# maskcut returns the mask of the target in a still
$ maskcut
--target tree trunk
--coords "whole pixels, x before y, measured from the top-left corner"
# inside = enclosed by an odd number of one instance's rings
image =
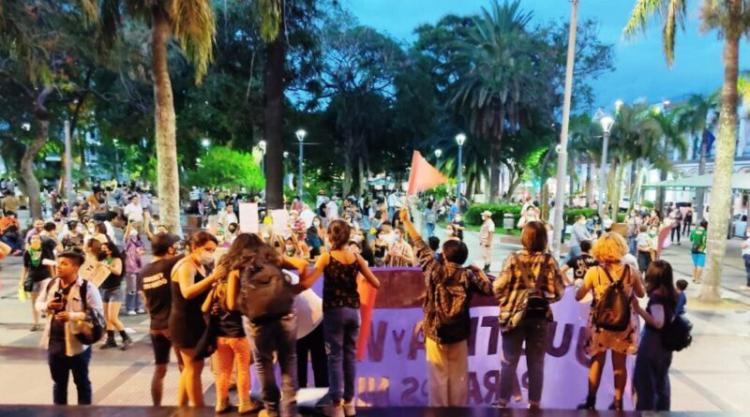
[[[49,121],[47,117],[38,119],[38,124],[35,137],[31,143],[26,149],[20,163],[20,171],[24,192],[28,197],[28,204],[29,214],[31,219],[42,219],[42,210],[40,202],[40,186],[34,172],[34,160],[43,146],[47,142],[49,130]]]
[[[706,172],[708,146],[706,134],[706,129],[701,133],[700,152],[698,170],[698,175],[704,175]],[[698,224],[702,221],[704,212],[705,188],[700,188],[696,190],[696,206],[694,211],[694,215]]]
[[[665,197],[666,191],[663,187],[659,187],[657,191],[657,200],[655,206],[657,210],[663,214],[667,214],[662,211],[664,211]],[[667,180],[667,174],[668,174],[666,170],[662,169],[660,172],[660,182],[663,182]]]
[[[155,112],[155,139],[157,155],[157,181],[160,219],[170,232],[181,234],[179,194],[179,175],[176,144],[176,122],[171,81],[168,66],[167,46],[171,36],[171,25],[168,18],[160,7],[152,7],[152,44]]]
[[[499,167],[500,163],[499,152],[499,143],[494,143],[491,145],[489,162],[490,170],[489,202],[498,202],[500,195],[500,172]]]
[[[586,203],[588,207],[592,207],[595,202],[593,182],[593,161],[588,161],[586,169],[586,178],[585,182],[586,194]]]
[[[267,143],[266,164],[266,202],[269,209],[283,209],[283,111],[284,89],[283,78],[286,49],[283,36],[279,36],[266,47],[267,62],[265,70],[264,85],[265,106],[264,111],[264,132]]]
[[[637,191],[638,183],[637,177],[638,171],[638,160],[636,160],[631,162],[630,168],[629,191],[629,202],[628,213],[633,209],[635,202],[635,196]]]
[[[723,56],[724,66],[724,81],[722,91],[722,104],[719,122],[719,133],[716,146],[713,181],[710,200],[707,254],[707,265],[699,298],[707,302],[720,302],[720,289],[722,268],[726,247],[726,235],[728,227],[732,192],[731,183],[736,143],[737,125],[737,99],[738,61],[740,33],[730,30],[725,35],[725,40]],[[740,0],[733,0],[731,4],[731,19],[736,22],[739,18]]]

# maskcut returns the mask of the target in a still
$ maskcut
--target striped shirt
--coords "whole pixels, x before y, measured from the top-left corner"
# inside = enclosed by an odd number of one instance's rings
[[[541,252],[530,253],[524,249],[512,254],[507,258],[500,276],[493,282],[493,291],[500,304],[499,323],[502,331],[514,330],[525,316],[528,303],[530,297],[538,297],[546,299],[550,303],[558,301],[562,298],[564,291],[563,277],[557,263],[553,257]],[[532,278],[537,277],[535,282],[525,279],[523,270],[528,270]],[[547,306],[546,318],[552,321],[552,311]]]

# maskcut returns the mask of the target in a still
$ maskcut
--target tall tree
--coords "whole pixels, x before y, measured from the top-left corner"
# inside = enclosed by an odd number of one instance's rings
[[[213,47],[215,32],[215,21],[211,2],[186,0],[102,0],[102,28],[111,40],[123,26],[121,14],[122,1],[132,16],[150,23],[151,31],[150,43],[152,59],[151,69],[153,81],[155,134],[155,140],[157,160],[157,185],[161,220],[171,232],[181,232],[179,194],[179,173],[177,153],[176,122],[173,91],[168,62],[168,47],[173,38],[177,40],[186,56],[195,66],[195,79],[198,83],[206,73],[213,56]]]
[[[726,240],[732,196],[731,180],[734,164],[737,129],[737,117],[739,58],[739,40],[742,35],[747,35],[750,28],[750,0],[703,0],[701,11],[701,18],[704,30],[717,30],[719,35],[724,41],[723,61],[724,75],[718,137],[716,148],[715,164],[710,204],[708,239],[708,262],[700,295],[704,301],[715,302],[720,301],[720,292],[722,265],[726,249]],[[638,0],[625,30],[626,35],[631,35],[646,27],[648,17],[657,14],[664,17],[663,38],[665,56],[669,64],[673,63],[676,27],[681,24],[687,14],[687,0]]]

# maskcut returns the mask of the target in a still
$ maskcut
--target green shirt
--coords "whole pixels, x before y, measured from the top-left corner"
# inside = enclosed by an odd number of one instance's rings
[[[707,232],[705,228],[699,227],[692,231],[690,238],[692,245],[692,253],[705,253],[706,248],[707,236]]]

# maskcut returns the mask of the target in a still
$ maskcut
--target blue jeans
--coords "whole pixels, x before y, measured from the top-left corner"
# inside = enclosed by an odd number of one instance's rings
[[[428,238],[434,236],[435,226],[435,224],[433,223],[426,223],[426,235]]]
[[[672,359],[672,352],[666,350],[662,347],[660,334],[646,327],[642,334],[636,359],[633,380],[633,386],[637,394],[636,410],[669,411],[671,406],[671,389],[669,377],[669,370]]]
[[[511,396],[517,378],[516,373],[518,362],[523,351],[521,346],[525,344],[525,354],[527,363],[528,383],[528,398],[529,402],[539,403],[541,399],[544,375],[544,362],[547,344],[548,321],[544,319],[523,319],[516,328],[502,334],[502,347],[503,353],[501,361],[500,388],[500,401],[507,404]]]
[[[637,243],[636,236],[629,236],[627,239],[629,251],[633,256],[637,256]]]
[[[53,401],[55,405],[67,405],[69,373],[73,373],[73,379],[77,389],[78,401],[78,405],[90,405],[92,402],[92,389],[89,377],[89,365],[91,358],[91,348],[88,348],[81,353],[70,357],[63,354],[48,354],[48,363],[53,383]]]
[[[329,397],[336,404],[342,400],[351,401],[354,397],[356,373],[356,343],[359,335],[360,325],[360,316],[359,309],[345,307],[325,310],[323,318],[325,344],[328,357]]]
[[[131,311],[143,310],[144,308],[143,300],[140,294],[137,289],[137,274],[128,274],[126,280],[126,296],[125,298],[126,310]]]
[[[297,318],[295,314],[290,314],[280,319],[261,324],[250,323],[251,336],[255,342],[253,353],[257,372],[261,385],[261,396],[266,410],[270,416],[295,417],[297,413],[296,393],[297,389],[297,369],[296,346]],[[273,365],[274,352],[276,352],[281,371],[281,393],[276,383]]]

